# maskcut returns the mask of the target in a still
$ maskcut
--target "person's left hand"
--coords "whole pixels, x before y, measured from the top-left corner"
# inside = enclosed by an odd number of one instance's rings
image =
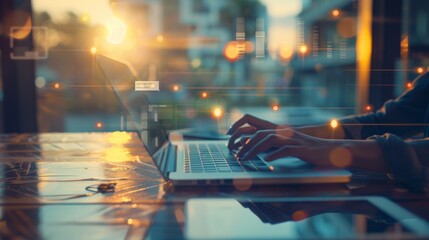
[[[291,156],[296,157],[315,165],[331,165],[329,162],[329,156],[331,152],[336,146],[336,142],[331,140],[323,139],[304,134],[290,128],[284,128],[286,129],[269,130],[259,131],[250,138],[243,144],[241,149],[237,153],[237,157],[242,161],[248,160],[254,158],[258,154],[273,148],[278,149],[265,157],[265,161],[272,161],[279,158]]]

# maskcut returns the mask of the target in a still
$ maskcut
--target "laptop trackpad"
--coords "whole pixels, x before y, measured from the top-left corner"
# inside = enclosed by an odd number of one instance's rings
[[[315,166],[295,157],[283,157],[271,162],[267,162],[268,164],[269,165],[274,167],[274,171],[277,172],[290,172],[306,170],[307,171],[314,168]],[[258,155],[260,158],[264,159],[264,157],[269,153],[263,153]]]

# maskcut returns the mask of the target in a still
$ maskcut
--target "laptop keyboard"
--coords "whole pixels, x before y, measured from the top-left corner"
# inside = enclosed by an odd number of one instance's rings
[[[264,162],[261,159],[257,158],[250,160],[242,161],[238,161],[230,150],[223,144],[189,144],[185,146],[184,153],[184,173],[207,173],[230,172],[248,172],[271,171],[271,168]]]

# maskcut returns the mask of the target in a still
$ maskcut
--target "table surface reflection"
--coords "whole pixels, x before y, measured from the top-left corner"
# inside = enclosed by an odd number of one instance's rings
[[[188,187],[176,188],[163,179],[135,133],[113,132],[111,133],[57,133],[0,135],[1,180],[0,185],[1,196],[0,201],[1,207],[0,237],[5,238],[42,239],[125,239],[144,238],[150,229],[156,232],[163,232],[156,238],[181,238],[183,233],[184,212],[183,203],[190,198],[211,198],[215,197],[248,199],[267,198],[303,197],[359,196],[372,195],[385,196],[396,201],[425,219],[429,219],[429,203],[427,195],[409,192],[405,189],[392,184],[374,182],[370,183],[355,182],[350,184],[268,186],[254,186],[246,190],[229,187]],[[116,184],[112,191],[101,192],[96,189],[101,184]]]

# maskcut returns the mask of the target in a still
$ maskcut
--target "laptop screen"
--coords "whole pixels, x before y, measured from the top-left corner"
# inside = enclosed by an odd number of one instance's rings
[[[126,130],[136,131],[149,152],[152,156],[167,140],[167,134],[160,122],[160,115],[166,106],[160,105],[153,105],[148,101],[149,95],[155,93],[147,92],[143,92],[135,91],[135,81],[137,80],[136,76],[132,71],[130,67],[126,64],[101,55],[97,55],[97,62],[101,70],[108,80],[126,115],[123,123]]]

